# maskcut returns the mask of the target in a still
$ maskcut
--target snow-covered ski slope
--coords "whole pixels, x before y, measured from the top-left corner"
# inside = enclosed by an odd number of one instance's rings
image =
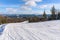
[[[0,36],[0,40],[60,40],[60,20],[55,20],[57,21],[50,21],[44,22],[30,23],[26,22],[18,23],[11,23],[6,25],[2,35]]]

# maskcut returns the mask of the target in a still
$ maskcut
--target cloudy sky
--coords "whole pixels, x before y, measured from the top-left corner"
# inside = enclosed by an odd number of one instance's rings
[[[48,15],[49,14],[50,14],[51,7],[54,5],[56,9],[59,9],[60,5],[60,0],[0,0],[0,15],[1,13],[4,14],[43,14],[44,9]]]

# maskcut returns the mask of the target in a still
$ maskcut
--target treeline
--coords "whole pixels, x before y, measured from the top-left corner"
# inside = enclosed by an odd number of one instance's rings
[[[46,13],[44,9],[44,11],[42,17],[38,17],[38,16],[31,17],[19,18],[12,18],[5,16],[0,16],[0,24],[8,23],[12,23],[21,22],[28,20],[30,22],[36,22],[45,21],[56,20],[60,19],[60,11],[55,9],[54,5],[51,9],[51,15],[49,16],[48,17]]]
[[[10,23],[14,23],[26,21],[26,19],[20,18],[12,18],[4,16],[0,16],[0,24]]]
[[[37,22],[42,21],[46,21],[55,20],[59,20],[60,18],[60,11],[56,9],[55,8],[54,6],[53,6],[50,11],[51,11],[50,17],[49,15],[48,17],[46,13],[44,9],[44,11],[42,17],[38,17],[30,18],[29,22],[35,22],[39,21]]]

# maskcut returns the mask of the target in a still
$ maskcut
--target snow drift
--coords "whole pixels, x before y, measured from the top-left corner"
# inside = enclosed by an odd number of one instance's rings
[[[25,22],[19,23],[11,23],[6,25],[2,35],[0,36],[0,40],[60,40],[60,20],[56,20],[58,21],[50,21],[44,22],[30,23]]]

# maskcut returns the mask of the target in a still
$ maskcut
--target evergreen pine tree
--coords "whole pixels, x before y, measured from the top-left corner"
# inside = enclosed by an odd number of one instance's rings
[[[44,10],[43,17],[44,18],[45,18],[46,20],[47,16],[45,11]]]
[[[55,11],[56,11],[54,6],[53,6],[51,11],[52,15],[51,13],[51,18],[52,20],[56,19],[56,16]]]
[[[60,12],[58,12],[58,19],[60,19]]]

